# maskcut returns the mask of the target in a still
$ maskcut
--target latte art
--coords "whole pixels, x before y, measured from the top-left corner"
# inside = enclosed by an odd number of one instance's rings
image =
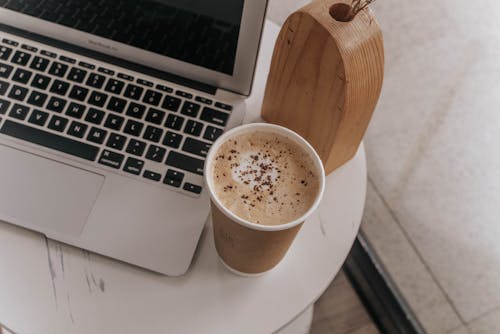
[[[213,167],[213,175],[215,187],[215,193],[225,207],[239,217],[257,224],[276,225],[292,221],[305,214],[312,205],[319,190],[318,176],[314,172],[314,164],[310,156],[297,144],[292,140],[280,134],[257,131],[249,134],[243,134],[227,141],[217,150]]]

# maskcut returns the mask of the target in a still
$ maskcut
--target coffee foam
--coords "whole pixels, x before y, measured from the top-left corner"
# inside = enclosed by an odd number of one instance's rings
[[[238,136],[222,144],[215,155],[213,170],[214,191],[221,203],[229,210],[241,218],[257,224],[276,225],[287,223],[295,220],[306,213],[313,204],[319,189],[319,179],[315,169],[314,161],[305,150],[292,140],[280,134],[258,131]]]

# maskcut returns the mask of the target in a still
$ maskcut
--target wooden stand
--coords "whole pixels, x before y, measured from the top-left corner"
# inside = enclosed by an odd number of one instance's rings
[[[335,19],[336,15],[346,10],[347,1],[331,0],[319,0],[306,6],[291,15],[283,25],[275,46],[262,109],[262,116],[266,121],[284,126],[295,131],[307,139],[316,150],[323,162],[327,174],[353,157],[364,135],[380,94],[383,78],[384,53],[382,35],[379,27],[370,9],[366,9],[358,13],[351,21],[343,22]]]

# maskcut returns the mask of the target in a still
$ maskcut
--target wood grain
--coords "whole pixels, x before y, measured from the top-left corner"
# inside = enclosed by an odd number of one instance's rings
[[[311,143],[322,159],[327,173],[332,171],[353,157],[366,130],[379,97],[383,78],[384,57],[382,33],[370,9],[362,10],[351,22],[338,22],[330,16],[329,8],[340,0],[322,0],[311,3],[289,16],[283,26],[276,42],[262,108],[262,116],[266,121],[282,125],[299,133]]]
[[[341,270],[330,286],[315,304],[314,313],[310,334],[345,334],[349,333],[366,334],[375,334],[379,333],[378,329],[371,319],[343,271]]]

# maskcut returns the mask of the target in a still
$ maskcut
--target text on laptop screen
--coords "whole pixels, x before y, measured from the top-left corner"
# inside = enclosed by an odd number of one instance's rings
[[[9,1],[0,1],[0,6],[25,14],[136,47],[230,75],[233,74],[241,19],[243,8],[243,0],[135,0],[11,0]]]

